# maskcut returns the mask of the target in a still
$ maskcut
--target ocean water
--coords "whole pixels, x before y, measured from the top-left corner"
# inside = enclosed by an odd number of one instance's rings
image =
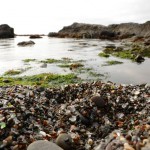
[[[36,45],[23,47],[16,45],[20,42],[30,40],[28,36],[18,36],[13,39],[0,39],[0,75],[2,76],[6,71],[14,69],[15,70],[24,70],[19,76],[39,74],[42,73],[53,73],[62,74],[75,73],[79,77],[85,80],[97,80],[110,81],[114,82],[118,84],[122,83],[127,84],[135,84],[150,83],[150,68],[149,70],[150,63],[150,59],[148,58],[141,64],[136,63],[129,60],[117,58],[116,57],[104,58],[99,57],[98,54],[103,50],[105,46],[109,44],[113,44],[118,46],[122,44],[118,42],[113,42],[104,40],[94,39],[79,39],[81,40],[73,39],[69,39],[53,38],[45,37],[38,39],[33,39]],[[75,61],[81,61],[85,68],[89,69],[91,71],[86,71],[86,70],[78,72],[77,70],[71,70],[68,68],[63,68],[59,67],[59,64],[55,63],[51,64],[47,64],[47,67],[43,68],[40,66],[44,65],[39,61],[50,58],[57,59],[69,58]],[[104,66],[105,62],[109,60],[113,60],[122,61],[123,64],[108,66]],[[27,63],[24,62],[25,59],[36,59],[36,61]]]

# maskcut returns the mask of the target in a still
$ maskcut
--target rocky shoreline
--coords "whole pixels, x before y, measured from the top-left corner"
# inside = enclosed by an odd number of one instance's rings
[[[149,84],[144,85],[117,85],[111,82],[103,83],[97,80],[97,82],[68,85],[61,88],[53,89],[39,87],[23,86],[6,86],[0,87],[0,128],[1,126],[0,137],[1,142],[0,149],[9,150],[9,149],[16,150],[25,150],[30,143],[40,140],[47,140],[57,144],[65,150],[69,149],[80,150],[146,150],[150,149],[150,88]],[[67,135],[67,139],[69,139],[69,143],[65,140]]]
[[[50,37],[73,38],[86,38],[105,39],[112,40],[119,39],[123,39],[130,38],[134,36],[139,37],[150,37],[150,21],[146,21],[148,22],[142,24],[134,23],[129,23],[113,24],[108,26],[92,24],[78,23],[73,23],[72,25],[64,27],[58,32],[57,33],[51,32],[47,35]]]
[[[8,25],[7,24],[3,24],[1,25],[0,26],[0,39],[7,38],[14,38],[15,34],[14,33],[14,28],[12,28]]]
[[[52,150],[110,150],[150,150],[150,84],[134,85],[117,85],[110,82],[104,83],[100,81],[89,83],[71,84],[57,88],[46,88],[37,86],[37,85],[41,85],[46,81],[50,82],[47,74],[46,77],[40,76],[40,78],[36,77],[23,79],[18,78],[17,83],[24,81],[31,85],[35,85],[36,79],[39,79],[35,86],[30,86],[17,85],[12,78],[5,79],[1,76],[0,97],[0,149],[5,150],[37,150],[41,147],[35,148],[30,145],[36,141],[42,142],[46,140],[45,147],[51,143],[53,148]],[[67,37],[72,38],[94,38],[112,40],[129,38],[133,37],[131,42],[134,44],[127,49],[119,48],[112,45],[107,46],[99,56],[104,57],[114,56],[127,59],[130,59],[140,63],[144,61],[144,57],[150,57],[149,53],[150,47],[150,23],[149,21],[143,24],[138,24],[132,23],[106,26],[75,23],[70,26],[64,28],[57,33],[50,33],[49,37],[59,37],[63,38]],[[0,25],[0,38],[10,38],[14,37],[14,30],[7,25]],[[53,76],[55,75],[49,77],[56,79],[61,78],[61,82],[67,79],[68,83],[75,81],[76,77],[74,76]],[[20,43],[21,46],[26,46],[34,43],[29,41]],[[38,35],[29,38],[42,38]],[[19,73],[12,70],[11,73]],[[42,150],[47,150],[50,148],[46,148]]]
[[[47,35],[50,37],[69,38],[88,38],[113,40],[118,39],[124,39],[133,37],[148,38],[150,37],[150,21],[148,21],[142,24],[136,23],[129,23],[113,24],[106,26],[102,25],[90,24],[82,23],[78,23],[76,22],[71,25],[63,27],[64,28],[57,32],[51,32]],[[14,33],[14,28],[12,28],[8,25],[7,24],[4,24],[0,25],[0,38],[14,38],[15,34]],[[27,35],[32,39],[38,38],[42,38],[44,35],[35,34],[31,34],[33,35]]]

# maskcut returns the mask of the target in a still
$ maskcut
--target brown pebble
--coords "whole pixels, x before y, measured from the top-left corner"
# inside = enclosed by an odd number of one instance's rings
[[[106,103],[102,97],[98,96],[93,96],[91,99],[92,103],[93,101],[95,105],[100,108],[104,107],[106,104]]]
[[[65,133],[63,133],[59,135],[56,140],[56,144],[65,150],[70,150],[72,147],[72,140],[71,136]]]

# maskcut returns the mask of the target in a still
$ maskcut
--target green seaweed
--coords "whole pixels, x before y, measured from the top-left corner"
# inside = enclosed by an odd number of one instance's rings
[[[124,63],[119,61],[113,60],[109,61],[106,61],[106,64],[101,65],[104,66],[114,65],[120,64]]]
[[[134,60],[135,56],[132,52],[131,50],[123,50],[125,51],[116,52],[112,53],[112,55],[117,57],[125,59],[129,59]]]
[[[91,71],[90,70],[89,75],[95,77],[101,77],[105,75],[101,74],[95,72]]]
[[[108,58],[110,55],[106,53],[102,52],[98,54],[98,56]]]
[[[13,70],[9,70],[4,73],[5,77],[7,75],[8,76],[17,75],[23,72],[20,70],[15,70],[11,69]]]
[[[25,59],[22,61],[26,63],[36,61],[36,59]]]
[[[130,45],[130,48],[126,50],[121,49],[123,48],[118,48],[118,47],[114,49],[115,48],[106,48],[103,50],[104,54],[102,53],[98,54],[100,55],[98,56],[105,57],[105,54],[111,55],[117,57],[125,59],[129,59],[133,61],[135,61],[136,56],[141,55],[141,56],[150,58],[150,47],[147,47],[143,45],[133,44],[134,45]],[[106,56],[107,58],[107,55]]]
[[[58,63],[62,61],[60,60],[55,59],[51,58],[49,58],[45,60],[42,60],[39,62],[51,64],[52,63]]]
[[[44,87],[52,87],[50,86],[54,87],[66,84],[70,84],[79,82],[82,80],[78,78],[77,77],[75,74],[70,74],[64,75],[48,73],[42,73],[44,74],[40,74],[31,76],[15,77],[14,78],[12,77],[0,77],[0,86],[11,85],[25,85],[36,86],[38,85]]]
[[[76,69],[84,66],[83,64],[79,63],[73,63],[71,64],[61,64],[57,66],[64,68]]]

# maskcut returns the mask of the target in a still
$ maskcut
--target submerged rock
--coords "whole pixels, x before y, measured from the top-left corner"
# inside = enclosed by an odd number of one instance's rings
[[[24,42],[20,42],[16,45],[21,46],[30,46],[35,44],[35,42],[31,41],[22,41]]]

